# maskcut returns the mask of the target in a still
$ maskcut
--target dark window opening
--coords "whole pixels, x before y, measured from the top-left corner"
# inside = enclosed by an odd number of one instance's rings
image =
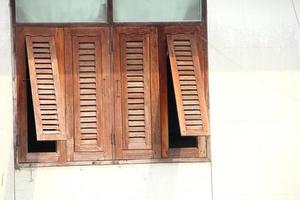
[[[32,96],[30,82],[28,66],[26,68],[26,77],[27,101],[27,110],[28,108],[27,116],[28,136],[28,152],[34,153],[35,152],[56,152],[56,142],[54,141],[37,141],[35,123],[34,114]]]
[[[177,110],[176,103],[175,95],[174,91],[173,82],[170,63],[169,57],[167,55],[167,62],[166,60],[167,68],[167,79],[168,99],[168,122],[169,142],[169,148],[183,148],[196,147],[198,146],[197,141],[197,137],[191,136],[181,136]]]

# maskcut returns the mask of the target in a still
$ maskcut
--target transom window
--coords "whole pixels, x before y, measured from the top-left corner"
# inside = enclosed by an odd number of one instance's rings
[[[96,23],[106,23],[111,21],[109,15],[113,14],[113,22],[169,22],[192,21],[200,21],[202,13],[201,2],[200,0],[146,0],[148,1],[140,0],[74,0],[16,0],[16,23],[75,23],[73,22],[81,23],[89,22]]]

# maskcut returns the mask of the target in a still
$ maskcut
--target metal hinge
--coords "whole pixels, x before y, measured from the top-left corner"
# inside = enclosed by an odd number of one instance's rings
[[[109,45],[109,49],[111,56],[113,52],[113,43],[114,42],[110,42]],[[109,34],[109,38],[110,36],[111,41],[113,40],[113,31],[111,27]]]
[[[110,53],[113,53],[113,46],[110,42],[109,49]]]
[[[112,134],[111,137],[111,144],[114,145],[115,145],[115,134]]]

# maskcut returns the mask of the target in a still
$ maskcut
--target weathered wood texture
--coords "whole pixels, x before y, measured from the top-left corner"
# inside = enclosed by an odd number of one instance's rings
[[[65,127],[65,113],[64,115],[65,108],[64,104],[65,100],[63,91],[62,91],[58,66],[54,36],[26,36],[26,41],[28,64],[29,70],[33,104],[36,129],[37,140],[66,140]]]
[[[202,47],[201,36],[201,26],[195,25],[177,25],[171,26],[159,24],[155,26],[147,25],[132,26],[126,25],[107,27],[66,27],[62,28],[30,27],[17,27],[16,32],[17,92],[18,156],[20,162],[71,162],[115,160],[143,160],[165,158],[207,158],[208,119],[207,114],[207,71],[203,58],[206,53]],[[60,135],[50,138],[56,140],[57,146],[56,152],[42,153],[29,153],[27,143],[28,138],[27,121],[27,93],[25,85],[27,62],[31,68],[31,79],[36,80],[38,76],[43,75],[45,79],[39,80],[42,85],[35,84],[32,86],[35,96],[36,107],[43,105],[52,110],[54,105],[63,105],[62,108],[55,107],[52,121],[48,120],[50,126],[60,121],[60,114],[65,115],[63,129],[57,126]],[[167,82],[166,65],[167,51],[169,51],[177,103],[179,111],[181,132],[183,136],[187,135],[197,136],[198,146],[194,148],[169,148]],[[27,43],[28,60],[26,56],[26,37]],[[38,65],[49,66],[40,69]],[[38,48],[40,52],[36,53],[34,48]],[[48,90],[53,93],[43,94]],[[46,113],[48,118],[52,111]],[[39,87],[43,92],[39,94]],[[41,104],[40,100],[47,100]]]
[[[162,158],[185,158],[192,157],[196,158],[198,157],[203,158],[207,158],[208,154],[207,150],[208,146],[208,136],[202,135],[197,137],[197,148],[169,148],[168,143],[169,136],[168,129],[168,115],[166,114],[168,110],[168,104],[167,95],[163,94],[168,92],[167,85],[167,75],[166,62],[165,60],[167,55],[164,49],[168,49],[167,42],[167,35],[195,35],[195,41],[198,52],[200,64],[200,69],[198,69],[204,81],[204,87],[206,103],[206,106],[208,106],[207,100],[208,98],[207,69],[207,62],[205,62],[207,52],[206,48],[203,48],[203,38],[204,40],[203,31],[203,25],[202,24],[198,25],[180,25],[162,26],[160,33],[160,41],[159,45],[161,46],[159,50],[160,60],[160,69],[161,79],[160,83],[161,91],[161,126],[162,148]],[[208,121],[206,126],[209,127]]]
[[[201,76],[200,59],[197,47],[195,34],[171,34],[167,36],[170,61],[176,100],[176,103],[181,133],[182,136],[193,136],[208,135],[208,119],[206,103],[204,95],[205,94],[203,77]]]
[[[158,143],[160,139],[158,136],[159,126],[159,89],[157,51],[157,30],[152,27],[143,28],[138,27],[115,28],[114,35],[114,52],[116,93],[115,104],[115,112],[116,118],[115,122],[116,138],[116,157],[119,159],[131,159],[152,158],[160,155],[154,152],[160,151]]]
[[[69,156],[69,160],[97,160],[112,159],[111,141],[112,127],[113,123],[112,112],[113,108],[111,102],[113,101],[112,96],[112,74],[110,66],[109,41],[109,28],[92,28],[86,29],[70,28],[65,30],[66,40],[66,52],[72,52],[67,56],[69,67],[68,71],[71,73],[67,79],[68,90],[73,91],[67,98],[72,106],[72,113],[67,114],[70,130],[74,131],[69,133],[68,150],[70,151]]]
[[[29,27],[16,27],[16,76],[17,96],[16,98],[17,102],[16,106],[17,126],[17,131],[18,161],[21,162],[65,162],[65,141],[56,141],[56,152],[46,153],[33,153],[28,151],[28,131],[27,120],[28,122],[27,114],[28,110],[27,105],[27,98],[28,92],[26,88],[26,85],[28,81],[26,75],[26,69],[28,65],[28,61],[26,53],[26,37],[53,37],[54,39],[56,53],[58,66],[58,71],[60,75],[60,86],[62,94],[66,93],[65,92],[64,76],[64,72],[63,47],[64,49],[63,29],[59,28],[51,28]]]

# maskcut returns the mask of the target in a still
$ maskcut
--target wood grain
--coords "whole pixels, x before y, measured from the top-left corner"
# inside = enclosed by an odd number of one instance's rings
[[[97,160],[112,159],[111,141],[112,127],[113,122],[112,117],[112,106],[111,108],[112,94],[111,90],[112,84],[112,74],[110,70],[109,41],[109,32],[108,28],[91,28],[87,29],[73,28],[64,30],[68,40],[68,44],[67,51],[72,52],[71,56],[68,58],[72,69],[70,69],[72,74],[68,80],[69,89],[73,91],[72,101],[73,103],[73,114],[70,126],[74,132],[70,134],[70,138],[68,144],[69,156],[69,160]]]
[[[64,94],[61,87],[60,76],[56,52],[55,39],[54,37],[37,36],[26,36],[26,41],[28,64],[30,75],[30,81],[31,85],[35,120],[37,134],[37,140],[51,141],[52,140],[66,140],[65,128],[64,99]],[[43,50],[42,55],[40,50]]]
[[[159,87],[157,57],[157,33],[155,28],[128,27],[126,28],[117,28],[114,32],[114,51],[116,91],[115,98],[116,117],[115,121],[116,131],[116,157],[119,159],[151,158],[155,156],[160,156],[160,145],[158,145],[160,140],[159,136],[154,136],[154,132],[159,131]]]
[[[169,34],[167,37],[168,47],[170,55],[171,70],[173,78],[173,82],[177,108],[181,134],[183,136],[193,136],[208,135],[208,124],[207,107],[204,95],[205,95],[203,77],[201,73],[199,54],[197,46],[195,34]]]

